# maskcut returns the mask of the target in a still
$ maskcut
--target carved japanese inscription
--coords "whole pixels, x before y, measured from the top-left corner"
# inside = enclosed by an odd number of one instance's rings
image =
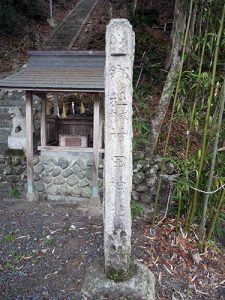
[[[106,54],[105,77],[105,195],[104,212],[105,216],[104,241],[105,263],[106,274],[113,271],[126,273],[130,267],[131,245],[131,221],[130,204],[132,185],[132,91],[133,64],[134,54],[134,35],[130,23],[124,19],[113,19],[107,27],[106,38]]]

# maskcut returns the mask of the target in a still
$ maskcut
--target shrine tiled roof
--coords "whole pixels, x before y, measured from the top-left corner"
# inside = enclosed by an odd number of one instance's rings
[[[30,58],[24,66],[17,72],[7,77],[0,80],[0,88],[5,89],[16,89],[34,91],[63,91],[98,92],[104,92],[104,76],[105,56],[105,52],[101,51],[33,51],[29,52]]]

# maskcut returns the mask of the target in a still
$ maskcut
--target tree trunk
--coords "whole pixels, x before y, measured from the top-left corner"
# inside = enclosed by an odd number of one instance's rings
[[[172,30],[171,35],[171,47],[167,56],[165,69],[169,70],[164,86],[158,105],[152,117],[150,127],[149,142],[149,146],[146,147],[146,151],[148,156],[152,157],[156,148],[162,124],[164,120],[166,114],[176,85],[176,81],[181,65],[181,57],[183,45],[183,39],[185,32],[186,28],[186,24],[189,10],[186,0],[176,0],[174,10],[174,18]],[[194,25],[193,23],[190,28],[190,32],[189,37],[193,37]],[[187,48],[191,48],[190,39]],[[193,17],[193,21],[196,19]]]
[[[133,13],[132,11],[133,18],[135,16],[136,8],[137,8],[137,4],[138,0],[134,0],[133,9]]]

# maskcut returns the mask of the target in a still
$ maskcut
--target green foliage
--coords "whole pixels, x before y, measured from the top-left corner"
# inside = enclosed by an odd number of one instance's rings
[[[0,5],[0,33],[12,34],[18,34],[22,28],[26,25],[27,19],[32,19],[40,22],[47,18],[48,11],[48,2],[41,0],[19,0],[21,1],[13,0],[1,0]]]
[[[131,204],[131,212],[132,218],[138,217],[142,215],[143,215],[144,210],[143,209],[140,204],[141,203],[139,203],[136,201],[132,201]]]
[[[5,242],[11,242],[15,240],[16,238],[15,234],[11,233],[9,234],[4,236],[3,239]]]
[[[16,187],[12,187],[11,193],[11,197],[18,199],[22,198],[21,197],[21,192],[16,189]]]
[[[134,273],[134,271],[132,267],[131,267],[125,272],[124,270],[119,271],[111,270],[113,271],[109,272],[108,277],[114,281],[117,282],[121,282],[128,279],[132,277]]]
[[[159,23],[159,14],[157,10],[144,7],[137,8],[135,16],[132,21],[132,24],[136,26],[138,25],[145,26],[147,25],[148,26],[158,25]]]
[[[143,144],[141,145],[149,143],[148,142],[149,129],[149,125],[145,119],[141,118],[135,118],[133,121],[133,125],[135,133],[134,140],[133,138],[134,145]]]

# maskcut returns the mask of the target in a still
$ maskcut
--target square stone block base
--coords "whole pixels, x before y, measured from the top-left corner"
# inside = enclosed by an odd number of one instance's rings
[[[86,277],[82,288],[81,295],[81,300],[121,300],[119,299],[128,300],[155,300],[155,279],[153,274],[147,267],[135,260],[134,260],[133,264],[135,272],[133,276],[129,279],[125,281],[121,282],[116,282],[106,277],[106,275],[104,272],[104,262],[102,258],[96,261],[88,268]]]
[[[11,149],[26,149],[26,136],[9,136],[8,139],[8,147]]]

